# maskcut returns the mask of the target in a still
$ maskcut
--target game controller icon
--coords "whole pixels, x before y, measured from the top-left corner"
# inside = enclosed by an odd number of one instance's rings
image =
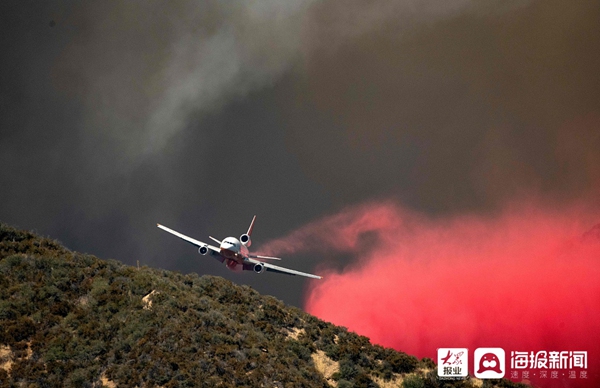
[[[490,370],[495,372],[501,374],[502,372],[500,368],[500,362],[497,355],[493,353],[489,352],[484,354],[481,358],[479,364],[479,370],[476,372],[479,374]]]

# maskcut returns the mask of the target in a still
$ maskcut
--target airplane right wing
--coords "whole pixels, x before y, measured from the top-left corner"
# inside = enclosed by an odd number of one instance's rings
[[[198,247],[205,247],[208,249],[208,253],[213,256],[218,260],[222,262],[225,261],[223,257],[220,253],[220,249],[211,245],[202,242],[182,234],[163,225],[157,223],[157,227],[178,237],[189,243]]]
[[[320,276],[302,272],[274,265],[266,262],[255,260],[251,258],[248,258],[247,261],[255,265],[256,264],[262,264],[267,271],[279,273],[283,274],[292,275],[303,276],[316,279],[321,279],[322,277]]]

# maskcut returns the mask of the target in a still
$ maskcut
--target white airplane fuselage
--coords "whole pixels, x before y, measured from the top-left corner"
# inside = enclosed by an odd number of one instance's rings
[[[232,260],[239,264],[243,264],[244,260],[249,254],[248,248],[243,244],[235,237],[227,237],[221,242],[220,247],[220,254],[224,256],[227,260]]]

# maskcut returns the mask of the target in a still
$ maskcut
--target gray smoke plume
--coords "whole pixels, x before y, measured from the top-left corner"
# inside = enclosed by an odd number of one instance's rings
[[[287,266],[310,272],[324,257],[260,245],[301,229],[298,240],[317,241],[301,226],[352,206],[391,198],[407,208],[429,215],[493,212],[516,198],[532,196],[559,203],[596,198],[600,181],[600,27],[600,3],[582,0],[480,1],[455,0],[371,1],[203,1],[83,2],[67,0],[34,3],[9,0],[0,2],[0,14],[6,15],[0,27],[0,183],[0,220],[61,239],[70,248],[144,265],[227,276],[219,262],[198,261],[188,247],[156,230],[156,221],[199,239],[241,234],[254,213],[259,215],[253,249],[282,250]],[[280,296],[289,279],[243,277],[243,281]],[[368,246],[379,235],[376,229],[362,232],[359,243]],[[299,288],[289,292],[299,305]]]
[[[316,2],[309,0],[294,2],[266,1],[203,1],[178,0],[167,3],[155,1],[139,2],[112,1],[97,3],[75,4],[56,17],[59,24],[71,29],[74,36],[53,64],[53,74],[56,88],[75,96],[83,106],[81,129],[87,139],[89,151],[102,145],[119,150],[119,156],[111,161],[121,168],[132,168],[147,156],[161,152],[170,140],[202,116],[219,110],[225,103],[275,83],[286,73],[311,60],[312,55],[323,50],[334,52],[346,42],[371,31],[389,27],[392,34],[401,34],[416,23],[432,23],[464,11],[474,12],[484,8],[483,3],[466,0],[443,1],[434,0],[387,2]],[[499,9],[492,3],[487,3],[490,10]],[[523,2],[508,2],[517,6]]]
[[[302,15],[311,2],[254,1],[250,2],[201,1],[185,1],[168,2],[107,2],[76,5],[62,22],[74,29],[75,35],[54,64],[56,87],[76,96],[84,106],[82,129],[86,134],[98,134],[89,148],[97,146],[98,138],[121,150],[125,163],[138,161],[141,157],[161,151],[169,140],[187,126],[196,117],[219,109],[224,102],[244,95],[250,91],[270,84],[291,67],[299,54]]]

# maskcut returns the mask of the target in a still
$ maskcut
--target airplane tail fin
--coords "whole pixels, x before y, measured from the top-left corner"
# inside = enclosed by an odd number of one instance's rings
[[[251,237],[250,237],[252,233],[256,217],[256,215],[255,214],[248,229],[247,233],[244,234],[240,236],[240,241],[244,246],[249,247],[251,246]]]
[[[248,230],[246,234],[249,236],[251,236],[253,229],[256,217],[256,215],[255,214],[252,220]]]

